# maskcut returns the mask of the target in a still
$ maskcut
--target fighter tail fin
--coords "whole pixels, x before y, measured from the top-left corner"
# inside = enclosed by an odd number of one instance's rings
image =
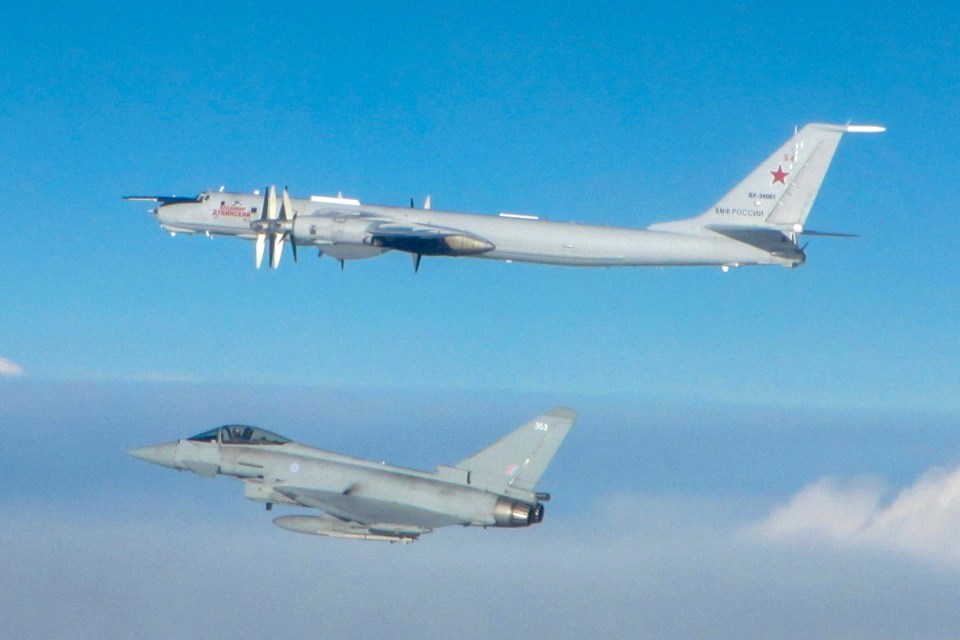
[[[534,419],[490,446],[459,462],[456,466],[491,484],[498,483],[504,486],[532,492],[577,418],[577,412],[567,408],[556,408]]]
[[[885,131],[884,127],[863,125],[837,125],[813,123],[805,126],[708,210],[693,219],[656,224],[649,228],[660,230],[692,230],[696,228],[742,226],[771,228],[791,232],[801,231],[820,188],[843,133],[873,133]]]

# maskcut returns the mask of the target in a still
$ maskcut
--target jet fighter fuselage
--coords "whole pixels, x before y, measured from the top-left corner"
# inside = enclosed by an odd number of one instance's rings
[[[550,495],[535,490],[536,484],[575,420],[575,411],[557,408],[527,424],[482,451],[453,466],[440,465],[434,473],[389,465],[306,446],[261,429],[244,425],[226,425],[186,439],[131,450],[132,456],[169,468],[191,471],[208,478],[220,474],[243,480],[246,498],[266,503],[268,507],[279,504],[319,509],[325,512],[323,516],[289,515],[274,520],[279,527],[299,532],[338,537],[408,542],[443,525],[521,527],[539,523],[543,517],[543,503]]]

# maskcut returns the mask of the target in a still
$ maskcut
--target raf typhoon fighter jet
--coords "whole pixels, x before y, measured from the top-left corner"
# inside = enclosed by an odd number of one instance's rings
[[[439,527],[454,525],[492,527],[524,527],[542,522],[548,494],[536,491],[537,483],[578,416],[571,409],[557,408],[531,421],[490,446],[452,466],[440,465],[434,473],[398,467],[313,448],[261,429],[244,425],[225,425],[190,438],[131,450],[130,454],[148,462],[209,477],[219,474],[238,477],[244,484],[246,498],[265,503],[268,510],[277,504],[320,509],[323,515],[284,515],[273,520],[277,526],[296,532],[333,537],[409,543]]]
[[[255,266],[259,268],[268,249],[270,267],[278,267],[285,242],[289,242],[296,261],[298,247],[310,247],[341,261],[373,257],[392,250],[410,253],[416,271],[423,256],[463,256],[512,261],[574,266],[649,266],[714,265],[727,269],[744,265],[779,265],[793,268],[806,261],[800,235],[848,235],[807,230],[807,218],[843,133],[872,133],[884,131],[880,126],[807,124],[714,205],[696,217],[657,223],[641,229],[554,222],[518,214],[481,215],[432,210],[429,199],[419,208],[370,205],[345,197],[291,198],[285,187],[278,199],[275,187],[268,187],[265,195],[206,191],[195,197],[127,196],[127,200],[150,200],[160,205],[151,210],[162,227],[173,235],[180,233],[232,236],[255,241]]]

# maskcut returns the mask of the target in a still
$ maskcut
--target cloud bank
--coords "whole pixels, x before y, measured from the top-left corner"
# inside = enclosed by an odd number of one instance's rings
[[[21,365],[0,355],[0,377],[18,377],[23,375],[24,371]]]
[[[825,478],[805,487],[784,504],[774,508],[770,515],[747,530],[748,534],[757,538],[776,541],[816,540],[840,546],[904,553],[960,568],[960,467],[950,470],[934,469],[927,472],[911,486],[895,493],[875,479],[859,478],[844,483],[831,478]]]
[[[812,634],[824,638],[944,638],[960,627],[960,613],[955,606],[960,573],[888,558],[852,557],[842,551],[773,547],[736,535],[744,506],[727,500],[619,495],[599,499],[582,513],[550,517],[537,528],[503,531],[450,528],[408,546],[325,539],[283,532],[269,523],[270,515],[243,503],[224,501],[213,510],[187,500],[142,500],[122,495],[58,508],[0,504],[0,610],[10,612],[4,624],[9,637],[134,638],[204,637],[213,640],[255,640],[267,637],[370,637],[386,634],[399,640],[425,640],[450,637],[499,638],[512,633],[531,639],[602,638],[806,639]]]
[[[888,474],[882,463],[899,443],[897,463],[924,469],[954,445],[951,427],[911,428],[911,447],[902,447],[904,432],[899,426],[847,431],[831,428],[801,432],[795,443],[755,422],[716,439],[717,426],[688,413],[649,416],[663,428],[632,422],[630,407],[591,411],[551,469],[553,495],[544,524],[521,530],[444,529],[410,546],[321,539],[282,531],[271,524],[272,516],[290,512],[243,501],[238,483],[170,472],[127,457],[123,451],[233,419],[281,427],[283,433],[333,449],[417,467],[458,459],[547,403],[513,396],[494,402],[470,396],[447,397],[438,405],[404,391],[333,390],[182,383],[42,383],[30,379],[0,386],[0,430],[13,448],[0,472],[0,601],[5,637],[62,639],[203,637],[207,640],[256,640],[294,637],[499,638],[513,633],[527,640],[579,638],[828,639],[924,640],[956,637],[960,624],[960,572],[956,564],[918,560],[916,555],[859,542],[900,504],[928,505],[932,500],[906,499],[929,485],[942,498],[951,472],[931,472],[913,487],[894,496],[879,481],[823,481],[810,488],[812,507],[800,523],[827,523],[854,542],[847,544],[768,543],[826,536],[773,517],[789,509],[757,494],[752,487],[775,488],[784,495],[835,468],[855,450],[858,464]],[[780,523],[780,536],[752,537],[740,533],[758,520]],[[768,454],[776,442],[785,453],[752,469],[745,462]],[[907,520],[928,527],[930,516],[920,512]],[[834,456],[811,468],[815,451]],[[840,435],[848,449],[835,448]]]

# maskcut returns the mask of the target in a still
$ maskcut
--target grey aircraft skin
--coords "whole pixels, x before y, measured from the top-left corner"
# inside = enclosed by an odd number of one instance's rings
[[[578,416],[572,409],[556,408],[520,427],[497,442],[452,466],[440,465],[434,473],[398,467],[310,447],[258,428],[242,425],[225,425],[186,439],[130,450],[131,456],[169,468],[192,471],[204,477],[233,476],[243,481],[246,498],[266,503],[268,511],[275,503],[323,510],[323,515],[284,515],[273,520],[277,526],[292,531],[332,537],[401,542],[409,542],[442,526],[525,527],[542,521],[548,494],[536,491],[536,485]]]
[[[805,223],[843,133],[875,133],[884,131],[883,126],[807,124],[714,205],[696,217],[658,223],[642,229],[555,222],[517,214],[482,215],[432,210],[429,197],[421,208],[369,205],[351,198],[316,196],[292,199],[285,188],[279,199],[273,186],[264,195],[205,190],[196,197],[126,196],[127,200],[150,200],[160,205],[152,210],[162,228],[174,235],[179,233],[232,236],[255,241],[255,265],[259,268],[267,250],[271,268],[279,265],[284,245],[289,240],[296,260],[297,248],[308,246],[341,261],[374,257],[393,250],[411,253],[416,271],[422,256],[464,256],[511,261],[574,266],[720,266],[725,270],[743,265],[779,265],[792,268],[804,263],[806,257],[798,241],[799,235],[848,235],[807,230]]]

